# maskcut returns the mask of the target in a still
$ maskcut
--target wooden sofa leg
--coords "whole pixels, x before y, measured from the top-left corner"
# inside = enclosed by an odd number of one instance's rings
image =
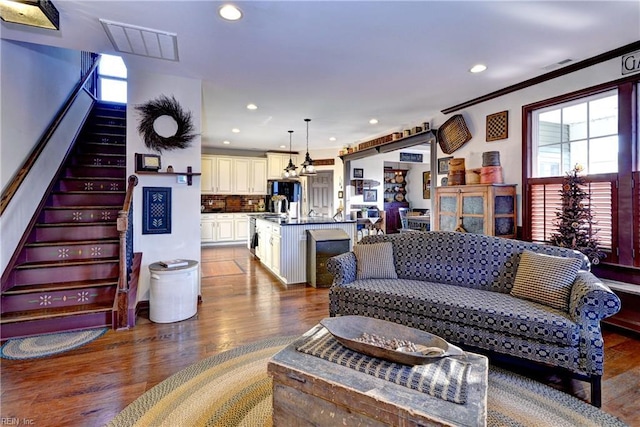
[[[590,383],[591,383],[591,404],[596,407],[600,408],[602,403],[601,400],[602,396],[601,395],[602,390],[601,385],[601,376],[597,375],[592,375]]]

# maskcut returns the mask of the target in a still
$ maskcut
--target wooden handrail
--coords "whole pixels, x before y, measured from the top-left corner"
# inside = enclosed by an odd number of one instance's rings
[[[34,165],[75,100],[85,85],[89,80],[97,68],[99,61],[96,60],[86,74],[82,77],[49,126],[20,168],[2,193],[0,200],[0,215],[2,215],[29,172]]]
[[[122,210],[119,211],[117,222],[117,229],[119,233],[120,246],[119,253],[119,276],[118,291],[128,291],[128,266],[127,241],[127,233],[130,225],[129,222],[129,216],[133,198],[134,187],[138,184],[138,179],[136,175],[131,175],[128,179],[128,184]]]

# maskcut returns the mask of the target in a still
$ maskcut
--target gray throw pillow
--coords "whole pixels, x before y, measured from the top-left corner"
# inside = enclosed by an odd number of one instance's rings
[[[393,245],[390,241],[372,244],[356,244],[353,250],[357,260],[357,279],[397,279],[398,277],[395,268],[393,253]]]
[[[569,301],[572,285],[582,264],[581,260],[576,258],[552,256],[525,250],[521,255],[511,295],[536,302],[565,311],[569,310]]]

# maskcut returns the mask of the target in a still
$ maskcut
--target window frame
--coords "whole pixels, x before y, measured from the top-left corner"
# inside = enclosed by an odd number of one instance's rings
[[[535,184],[536,180],[561,183],[564,177],[533,178],[534,165],[533,161],[536,157],[533,152],[533,112],[546,108],[575,101],[603,93],[614,89],[618,90],[618,172],[613,174],[587,175],[588,180],[604,175],[612,175],[616,177],[612,203],[615,207],[612,217],[612,252],[604,262],[632,266],[640,266],[640,227],[633,227],[640,215],[637,211],[640,207],[640,203],[636,201],[639,196],[634,193],[633,174],[637,175],[639,151],[637,134],[639,125],[638,109],[640,86],[640,74],[630,76],[523,106],[522,111],[522,179],[523,186],[522,205],[522,239],[532,241],[532,227],[531,218],[532,200],[530,184]],[[636,186],[640,185],[636,180]]]

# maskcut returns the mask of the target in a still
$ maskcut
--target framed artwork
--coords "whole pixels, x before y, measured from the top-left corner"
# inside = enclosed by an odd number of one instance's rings
[[[363,191],[363,201],[366,202],[376,202],[377,200],[377,190],[367,189]]]
[[[353,177],[356,179],[360,179],[364,178],[364,170],[361,168],[354,168],[353,173]]]
[[[449,160],[453,158],[453,156],[449,157],[443,158],[438,158],[437,164],[438,170],[438,174],[447,174],[449,171]]]
[[[171,234],[171,187],[143,187],[142,226],[142,234]]]
[[[423,199],[430,199],[431,174],[430,171],[425,171],[427,172],[423,172]]]
[[[489,142],[508,138],[508,111],[503,111],[498,113],[497,113],[486,116],[486,142]]]

